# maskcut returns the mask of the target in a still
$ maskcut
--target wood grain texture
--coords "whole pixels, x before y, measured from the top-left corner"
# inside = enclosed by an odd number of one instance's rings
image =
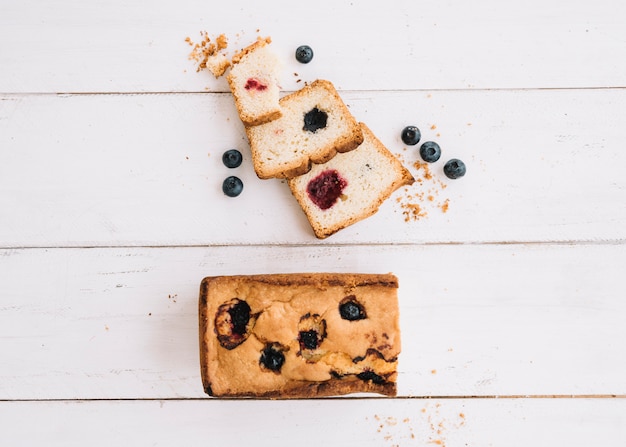
[[[296,84],[295,72],[307,79],[318,77],[333,79],[342,90],[445,89],[488,88],[562,88],[626,86],[626,31],[623,25],[626,15],[626,5],[618,0],[601,0],[592,2],[556,0],[532,0],[503,8],[497,0],[483,0],[479,3],[402,0],[392,3],[368,1],[365,5],[354,2],[322,0],[316,3],[316,11],[332,11],[332,14],[319,14],[302,5],[284,0],[273,2],[270,8],[259,8],[247,1],[213,2],[194,0],[155,3],[149,7],[142,3],[119,0],[96,4],[67,0],[51,3],[28,0],[20,2],[4,2],[0,7],[0,28],[4,33],[0,42],[1,92],[153,92],[227,90],[225,79],[215,81],[208,75],[196,76],[194,64],[186,59],[191,48],[183,41],[187,36],[199,41],[199,32],[205,30],[214,35],[225,33],[230,37],[232,49],[244,47],[259,34],[273,36],[277,50],[286,62],[284,87],[291,90]],[[304,66],[294,61],[293,52],[304,42],[315,49],[315,63]]]
[[[621,353],[626,350],[626,306],[621,293],[622,271],[626,261],[624,244],[542,245],[404,245],[400,246],[144,248],[1,250],[0,267],[4,277],[0,326],[0,358],[0,399],[38,399],[195,398],[204,396],[200,379],[197,307],[200,279],[212,275],[333,271],[331,272],[395,273],[400,281],[399,297],[403,350],[399,361],[398,392],[400,396],[584,395],[626,394],[626,368]]]
[[[26,0],[0,3],[0,434],[7,445],[252,445],[327,445],[329,432],[337,445],[546,446],[623,446],[626,423],[626,311],[622,281],[626,255],[626,184],[621,168],[626,162],[626,3],[618,0],[532,0],[516,5],[487,0],[468,2],[427,0],[386,2],[317,1],[316,7],[280,0],[265,8],[251,1],[97,2]],[[402,338],[398,400],[369,397],[295,401],[217,400],[203,395],[199,374],[196,302],[201,277],[211,274],[293,272],[300,271],[393,272],[399,276]],[[201,31],[229,36],[229,50],[239,49],[259,36],[271,36],[282,60],[284,94],[318,78],[331,79],[352,111],[422,180],[412,188],[399,191],[376,215],[324,241],[317,241],[284,182],[258,180],[253,172],[245,137],[225,80],[196,72],[185,37],[199,42]],[[414,165],[418,155],[399,141],[400,130],[409,123],[421,127],[424,140],[436,140],[444,150],[441,162],[429,167],[430,178]],[[456,156],[468,164],[468,176],[455,182],[444,180],[443,161]],[[232,201],[220,189],[224,176],[235,173],[245,181],[244,195]],[[235,147],[244,152],[244,165],[232,172],[220,163],[222,151]],[[302,43],[312,45],[316,57],[307,66],[295,62],[294,49]],[[408,210],[420,211],[406,222]]]
[[[163,94],[153,95],[3,95],[0,106],[0,234],[3,247],[47,246],[263,244],[318,244],[309,225],[286,184],[278,180],[260,180],[254,175],[245,133],[235,114],[232,97],[227,94]],[[626,179],[616,167],[625,163],[626,116],[623,112],[626,89],[601,90],[400,92],[345,92],[344,99],[358,119],[365,122],[392,152],[396,153],[420,181],[395,193],[378,214],[329,238],[326,243],[356,244],[379,243],[595,241],[624,241],[626,224]],[[442,146],[442,159],[428,168],[433,178],[424,180],[424,170],[414,168],[419,155],[400,141],[399,132],[408,123],[421,127],[424,141],[435,140]],[[466,161],[469,175],[451,182],[442,173],[444,161],[456,157]],[[222,179],[234,173],[244,180],[244,193],[234,200],[221,192]],[[221,153],[234,146],[244,152],[244,166],[232,171],[222,166]],[[425,216],[405,222],[407,204],[418,204]]]
[[[156,446],[250,445],[259,443],[277,446],[294,446],[294,439],[301,446],[336,445],[349,446],[477,446],[546,447],[561,445],[580,447],[595,445],[619,447],[626,436],[626,399],[373,399],[364,404],[363,400],[340,399],[320,401],[248,401],[244,405],[236,401],[200,400],[174,401],[18,402],[0,402],[0,421],[12,420],[12,424],[3,424],[3,438],[15,446],[45,445],[50,446],[105,446],[115,445]],[[37,429],[33,431],[32,420],[37,420]]]

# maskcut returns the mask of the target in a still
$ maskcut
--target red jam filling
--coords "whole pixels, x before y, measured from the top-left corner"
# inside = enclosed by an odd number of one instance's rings
[[[255,78],[249,78],[246,83],[244,87],[247,90],[263,91],[267,89],[267,85],[263,84],[262,82]]]
[[[341,196],[344,189],[347,185],[347,181],[335,170],[326,170],[310,181],[307,186],[307,192],[309,197],[313,203],[323,210],[329,209],[336,203],[337,199]]]

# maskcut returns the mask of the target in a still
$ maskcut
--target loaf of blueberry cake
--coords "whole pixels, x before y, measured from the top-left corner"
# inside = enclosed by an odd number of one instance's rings
[[[314,165],[308,173],[288,180],[288,185],[307,217],[317,237],[322,239],[377,212],[381,204],[396,190],[402,186],[413,184],[414,178],[401,163],[381,142],[364,123],[360,123],[365,141],[355,150],[337,155],[327,163]]]
[[[201,375],[205,391],[211,396],[230,397],[307,398],[355,393],[374,393],[391,396],[396,395],[397,364],[401,346],[397,297],[398,281],[393,274],[346,274],[313,273],[207,277],[201,282],[199,306]]]
[[[311,163],[322,163],[331,159],[338,152],[345,152],[355,149],[363,140],[362,132],[358,124],[339,95],[331,82],[324,80],[318,80],[280,99],[281,117],[261,125],[245,128],[249,140],[255,172],[259,178],[289,178],[305,173],[310,169]]]
[[[240,117],[245,126],[258,125],[273,120],[281,116],[281,111],[279,103],[280,88],[279,83],[281,63],[270,47],[271,40],[269,37],[264,39],[260,38],[255,42],[237,53],[232,59],[230,71],[227,78]]]

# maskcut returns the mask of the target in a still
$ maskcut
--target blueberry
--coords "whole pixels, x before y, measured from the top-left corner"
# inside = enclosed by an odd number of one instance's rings
[[[231,149],[223,153],[222,160],[224,165],[229,168],[235,168],[240,166],[242,162],[242,156],[241,152],[235,149]]]
[[[308,349],[312,350],[317,349],[320,342],[319,337],[317,331],[313,330],[306,331],[300,331],[298,339],[300,344],[301,349]]]
[[[272,371],[276,372],[280,371],[285,361],[285,357],[278,344],[270,343],[266,345],[261,353],[260,360],[260,364],[264,367]]]
[[[465,163],[458,159],[451,159],[443,166],[444,173],[448,178],[452,179],[456,179],[462,177],[466,174],[466,168]]]
[[[368,318],[363,307],[356,299],[355,295],[351,295],[346,297],[340,302],[339,309],[340,314],[342,319],[350,321],[354,321],[363,319]]]
[[[328,114],[321,110],[315,107],[304,115],[304,123],[303,130],[315,133],[319,129],[324,129],[327,125]]]
[[[385,381],[385,379],[379,375],[370,370],[367,370],[358,374],[357,375],[357,376],[360,380],[373,382],[375,384],[383,384]]]
[[[234,176],[228,176],[224,181],[222,187],[223,193],[229,197],[237,197],[242,192],[243,188],[243,183],[238,177]]]
[[[421,136],[421,132],[417,127],[413,126],[408,126],[403,129],[401,136],[403,142],[408,145],[416,145],[420,140]]]
[[[426,141],[421,145],[420,150],[420,155],[423,160],[429,163],[435,162],[440,159],[441,154],[441,150],[439,145],[435,142],[430,141]]]
[[[233,306],[228,310],[228,312],[231,318],[232,329],[232,333],[238,335],[244,335],[246,332],[248,324],[250,320],[250,314],[251,310],[250,307],[246,301],[237,299]]]
[[[312,48],[307,45],[302,45],[297,48],[295,54],[296,60],[301,63],[305,63],[304,64],[308,63],[312,60],[313,56],[313,52]]]

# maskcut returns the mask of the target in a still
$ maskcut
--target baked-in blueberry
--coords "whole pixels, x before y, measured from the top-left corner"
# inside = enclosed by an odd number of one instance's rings
[[[304,64],[308,63],[312,60],[313,56],[313,51],[311,47],[307,45],[302,45],[297,48],[295,53],[295,57],[297,61]]]
[[[243,182],[238,177],[234,176],[228,176],[223,182],[222,189],[224,194],[229,197],[236,197],[242,193],[243,187]]]
[[[430,141],[426,141],[421,145],[420,150],[420,155],[422,159],[426,162],[431,163],[438,161],[441,155],[441,151],[440,147],[436,142]]]
[[[235,348],[245,341],[249,335],[251,324],[253,326],[255,317],[251,313],[250,307],[246,301],[238,298],[234,298],[219,306],[214,321],[216,334],[220,345],[226,349],[231,350]]]
[[[327,120],[328,116],[327,113],[321,110],[316,107],[312,109],[304,115],[304,123],[303,130],[315,133],[317,130],[325,128],[327,125]]]
[[[452,159],[445,163],[443,170],[446,176],[451,179],[456,179],[462,177],[466,174],[466,168],[465,163],[458,159]]]
[[[339,305],[339,311],[342,319],[346,320],[351,321],[361,320],[367,318],[365,310],[362,304],[357,301],[356,296],[352,295],[349,295],[342,300]]]
[[[306,313],[300,320],[298,324],[298,339],[300,347],[300,354],[308,360],[312,353],[306,351],[312,351],[318,348],[326,337],[326,331],[327,325],[325,320],[318,314]]]
[[[285,361],[285,357],[283,351],[278,343],[268,343],[261,352],[260,360],[260,364],[265,368],[275,372],[280,372],[281,369]]]
[[[300,331],[298,338],[300,345],[301,349],[308,349],[313,350],[318,348],[319,342],[319,333],[315,330],[309,330],[307,331]]]
[[[421,137],[421,133],[419,129],[415,126],[407,126],[402,130],[401,137],[403,142],[408,145],[416,145],[420,141]]]
[[[357,375],[358,378],[364,381],[370,381],[374,383],[375,384],[383,384],[386,380],[381,376],[377,374],[370,370],[367,370],[363,372],[358,374]]]
[[[240,166],[242,162],[242,156],[241,152],[235,149],[231,149],[224,152],[222,158],[223,163],[226,167],[231,168],[236,168]]]

